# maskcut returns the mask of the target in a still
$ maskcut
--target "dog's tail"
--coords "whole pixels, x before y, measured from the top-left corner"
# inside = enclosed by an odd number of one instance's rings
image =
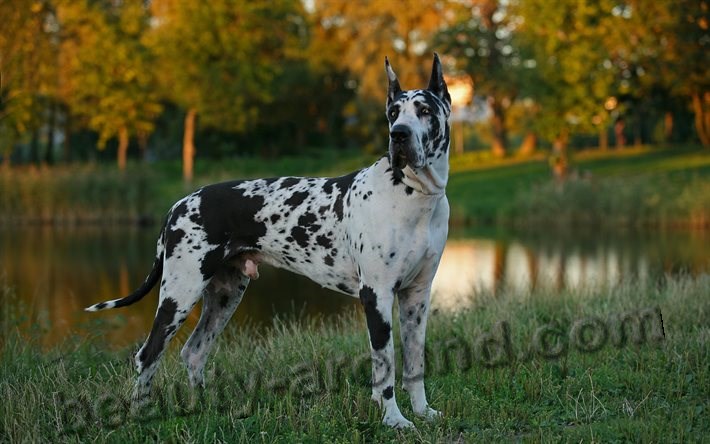
[[[132,293],[124,298],[116,299],[95,304],[89,307],[85,308],[85,311],[93,312],[113,308],[121,307],[130,305],[138,301],[148,294],[162,276],[163,264],[162,254],[159,254],[156,258],[153,264],[153,268],[141,286]]]

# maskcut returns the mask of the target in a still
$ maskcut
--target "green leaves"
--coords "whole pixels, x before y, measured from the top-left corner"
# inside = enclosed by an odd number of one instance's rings
[[[253,2],[242,0],[222,0],[198,3],[162,1],[152,2],[151,11],[155,25],[146,33],[144,41],[155,55],[159,83],[164,96],[185,108],[195,108],[203,124],[226,130],[239,131],[254,125],[260,108],[271,100],[272,80],[278,72],[288,41],[287,29],[284,25],[290,17],[298,13],[299,4],[295,1]]]
[[[60,44],[60,52],[62,86],[61,94],[72,112],[84,120],[88,126],[99,134],[99,148],[103,148],[108,140],[119,135],[124,128],[133,136],[145,136],[153,130],[153,121],[161,111],[152,64],[152,56],[140,39],[142,31],[147,27],[148,16],[140,1],[124,1],[117,6],[107,2],[61,1],[57,3],[57,14],[65,37]]]

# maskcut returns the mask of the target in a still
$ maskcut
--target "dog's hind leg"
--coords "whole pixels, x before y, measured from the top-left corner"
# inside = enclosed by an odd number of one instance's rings
[[[135,361],[139,375],[134,386],[133,397],[134,402],[142,401],[149,394],[152,380],[157,369],[158,363],[168,344],[183,323],[201,295],[206,285],[205,281],[188,273],[171,273],[170,267],[166,267],[161,285],[160,300],[153,326],[149,336],[135,357]]]
[[[222,331],[240,303],[250,279],[240,273],[238,269],[226,265],[218,274],[213,277],[204,294],[201,316],[197,325],[181,352],[181,356],[187,368],[190,386],[199,388],[204,387],[204,370],[210,350],[218,336]]]

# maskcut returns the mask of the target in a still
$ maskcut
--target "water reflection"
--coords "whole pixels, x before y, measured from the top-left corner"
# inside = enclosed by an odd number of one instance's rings
[[[554,291],[584,287],[608,287],[630,278],[642,282],[654,277],[681,272],[693,274],[707,272],[710,268],[706,232],[694,233],[639,234],[622,237],[564,238],[476,239],[450,240],[447,244],[438,273],[433,284],[433,307],[445,310],[459,310],[471,304],[476,293],[485,292],[496,294],[504,290],[526,293],[533,289],[542,288]]]
[[[21,326],[24,331],[40,329],[40,339],[46,345],[51,345],[72,334],[88,335],[97,320],[110,324],[105,336],[106,342],[116,346],[132,344],[144,337],[150,329],[156,307],[157,295],[155,291],[135,305],[123,309],[87,314],[82,308],[93,303],[126,295],[143,280],[151,265],[157,229],[108,229],[88,228],[65,230],[28,228],[0,230],[0,280],[13,287],[28,319]],[[457,310],[470,304],[472,294],[480,290],[498,293],[507,288],[526,290],[541,287],[556,289],[586,285],[610,285],[628,277],[637,277],[644,280],[669,272],[685,271],[698,273],[710,270],[710,257],[707,253],[708,238],[702,233],[668,233],[649,235],[628,235],[621,237],[505,237],[491,238],[461,237],[449,241],[434,286],[434,306],[446,310]],[[321,288],[307,279],[293,274],[263,267],[260,279],[252,283],[229,328],[249,323],[259,328],[271,324],[274,315],[325,318],[348,311],[359,310],[359,301]],[[2,331],[10,325],[11,301],[3,300]],[[179,334],[183,341],[196,321],[200,310],[195,311]]]

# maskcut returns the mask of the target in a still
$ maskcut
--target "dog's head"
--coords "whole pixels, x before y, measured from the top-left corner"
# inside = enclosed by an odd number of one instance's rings
[[[386,113],[389,124],[389,156],[392,167],[402,169],[408,166],[415,170],[427,165],[432,166],[443,158],[446,163],[449,144],[449,125],[448,121],[451,111],[451,99],[443,76],[441,62],[435,53],[431,76],[427,89],[402,91],[398,79],[387,58],[385,58],[385,66],[389,84],[386,105]]]

